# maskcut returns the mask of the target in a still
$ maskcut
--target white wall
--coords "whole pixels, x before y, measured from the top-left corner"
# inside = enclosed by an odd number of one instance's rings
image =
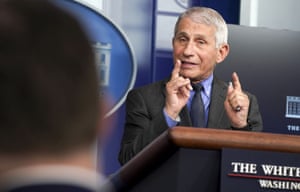
[[[287,29],[291,30],[300,31],[300,0],[241,0],[240,24],[243,25],[250,26],[267,27],[273,29]]]

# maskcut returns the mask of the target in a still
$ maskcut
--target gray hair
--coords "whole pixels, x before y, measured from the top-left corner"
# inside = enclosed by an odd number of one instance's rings
[[[187,17],[191,18],[194,22],[215,26],[216,30],[215,36],[216,44],[216,48],[218,48],[223,44],[227,44],[228,38],[228,30],[227,25],[225,21],[221,15],[216,11],[210,8],[204,7],[192,7],[187,10],[179,16],[175,25],[174,34],[175,35],[176,35],[178,28],[178,26],[182,18]]]

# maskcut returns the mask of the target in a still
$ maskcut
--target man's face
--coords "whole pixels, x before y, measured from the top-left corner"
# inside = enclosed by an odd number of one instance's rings
[[[186,78],[190,78],[192,82],[198,82],[203,80],[209,77],[212,73],[216,64],[222,61],[220,54],[221,54],[220,50],[216,48],[215,34],[216,30],[213,25],[209,25],[198,23],[187,17],[182,18],[178,26],[177,31],[173,40],[173,56],[174,62],[179,59],[181,62],[181,66],[180,75]]]

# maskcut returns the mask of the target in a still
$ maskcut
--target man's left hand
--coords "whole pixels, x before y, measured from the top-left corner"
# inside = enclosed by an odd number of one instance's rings
[[[231,126],[237,128],[243,128],[247,126],[247,122],[248,112],[250,102],[248,97],[242,90],[238,75],[234,72],[232,75],[232,83],[229,84],[227,92],[227,96],[225,100],[224,105],[226,111],[231,123]]]

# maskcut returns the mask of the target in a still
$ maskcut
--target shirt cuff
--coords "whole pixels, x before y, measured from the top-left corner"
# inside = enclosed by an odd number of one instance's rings
[[[163,110],[163,113],[166,121],[169,128],[176,126],[180,121],[180,117],[179,116],[175,119],[171,118],[166,112],[164,108]]]

